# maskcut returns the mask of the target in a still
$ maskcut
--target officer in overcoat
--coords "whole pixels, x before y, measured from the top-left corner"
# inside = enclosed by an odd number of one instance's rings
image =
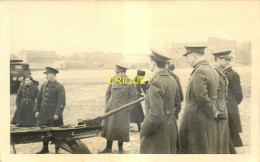
[[[112,77],[109,81],[109,85],[107,90],[106,93],[106,104],[105,113],[117,109],[117,108],[126,104],[130,102],[138,99],[137,92],[135,84],[131,83],[133,81],[129,78],[127,78],[126,73],[127,68],[121,65],[116,65],[116,76]],[[99,152],[100,153],[111,153],[112,151],[112,147],[113,141],[118,141],[118,150],[120,154],[126,153],[125,152],[123,148],[123,142],[129,142],[129,137],[130,115],[130,110],[135,106],[131,106],[131,107],[105,119],[102,124],[103,128],[101,135],[102,137],[106,138],[107,142],[106,147],[105,149]]]
[[[180,99],[182,103],[184,99],[183,97],[183,93],[182,88],[179,77],[174,72],[175,66],[174,64],[170,64],[170,62],[168,62],[168,71],[170,74],[176,81],[178,85]],[[179,107],[175,107],[175,118],[178,119],[179,117],[178,115],[181,110],[181,104]]]
[[[33,82],[33,78],[29,76],[27,76],[23,78],[24,80],[24,84],[21,86],[20,87],[17,93],[16,102],[17,109],[11,123],[13,124],[17,124],[17,126],[35,127],[36,125],[36,119],[34,113],[34,109],[35,101],[37,97],[39,90],[37,86],[32,83]]]
[[[218,144],[219,145],[218,148],[219,149],[218,153],[225,154],[226,154],[230,153],[229,144],[230,140],[230,136],[228,122],[227,117],[228,119],[228,112],[226,104],[227,100],[228,82],[228,80],[226,76],[223,72],[224,68],[225,68],[226,60],[228,60],[232,57],[230,56],[229,55],[230,51],[222,51],[218,52],[214,52],[213,54],[216,62],[215,69],[217,71],[219,78],[219,87],[218,92],[217,107],[219,111],[220,109],[221,114],[218,115],[221,115],[219,120],[217,120],[218,124],[218,128],[220,140]]]
[[[241,138],[239,134],[240,133],[242,132],[242,128],[238,106],[241,102],[243,99],[242,86],[241,88],[240,78],[239,74],[231,67],[230,62],[232,60],[232,56],[228,59],[226,59],[226,63],[223,72],[227,77],[229,82],[228,87],[227,103],[229,122],[230,134],[231,138],[230,147],[230,152],[232,153],[236,153],[234,146],[235,147],[239,147],[243,146],[243,144]],[[231,55],[231,51],[230,50],[227,55]]]
[[[140,132],[141,126],[142,121],[143,123],[144,118],[144,114],[143,109],[141,103],[137,103],[136,105],[135,103],[135,108],[132,108],[130,112],[130,122],[132,123],[136,123],[138,128],[138,132]],[[141,87],[141,83],[140,83],[142,79],[143,79],[145,78],[140,78],[145,76],[145,71],[141,70],[137,70],[137,75],[134,79],[135,82],[134,83],[136,86],[138,97],[138,98],[143,97],[143,92]]]
[[[58,82],[55,78],[57,73],[59,73],[59,71],[55,69],[50,67],[46,67],[46,71],[43,73],[47,75],[46,76],[47,82],[46,82],[42,85],[37,97],[37,99],[34,110],[36,118],[37,118],[37,126],[52,126],[57,127],[63,125],[63,112],[66,102],[66,98],[64,86]],[[41,151],[36,153],[39,154],[47,153],[49,152],[48,145],[48,141],[43,141],[43,146]],[[55,153],[59,153],[59,149],[56,145],[55,148]]]
[[[186,46],[187,53],[182,56],[186,56],[187,61],[194,69],[191,74],[190,80],[189,80],[186,93],[186,104],[184,112],[181,120],[180,129],[180,139],[181,149],[182,153],[187,154],[205,154],[210,153],[212,154],[217,153],[217,144],[218,140],[217,131],[217,123],[215,119],[217,111],[216,104],[217,95],[217,91],[219,83],[218,75],[212,66],[209,65],[208,61],[204,58],[204,54],[205,46]]]
[[[140,154],[175,154],[176,152],[178,137],[177,128],[177,124],[174,115],[174,109],[176,105],[181,104],[179,96],[178,85],[176,81],[168,72],[166,68],[166,62],[171,59],[167,57],[160,52],[153,50],[150,56],[150,70],[154,73],[147,88],[145,104],[145,118],[141,128],[140,135]]]

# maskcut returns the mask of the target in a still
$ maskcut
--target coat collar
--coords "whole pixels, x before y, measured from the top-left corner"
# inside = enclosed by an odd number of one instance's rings
[[[191,74],[192,75],[195,71],[196,69],[202,65],[209,65],[208,61],[206,60],[201,60],[203,61],[199,61],[196,65],[195,63],[194,69]]]
[[[56,79],[52,82],[47,82],[47,85],[50,85],[52,87],[56,85],[58,83]]]
[[[224,69],[219,66],[215,66],[215,69],[221,72],[222,72],[226,69]]]
[[[209,65],[208,61],[206,60],[202,60],[200,61],[196,64],[195,65],[194,67],[195,69],[202,65]]]
[[[32,89],[32,85],[25,85],[24,83],[23,88],[26,89],[27,88]]]
[[[232,71],[233,70],[231,66],[229,66],[222,71],[226,71],[224,72]]]
[[[151,84],[151,81],[155,79],[156,77],[161,76],[165,76],[170,75],[168,71],[165,69],[163,70],[161,70],[155,73],[152,77],[150,81]]]

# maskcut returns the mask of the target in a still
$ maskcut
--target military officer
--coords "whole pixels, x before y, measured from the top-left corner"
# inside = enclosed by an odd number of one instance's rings
[[[170,74],[176,81],[178,85],[180,99],[182,103],[183,100],[183,93],[182,88],[179,77],[174,73],[175,66],[174,64],[170,64],[170,61],[168,64],[168,71]],[[175,118],[177,119],[179,118],[178,115],[181,110],[181,104],[179,107],[175,107]]]
[[[141,128],[141,123],[143,122],[144,118],[144,114],[143,109],[141,103],[137,103],[136,105],[135,103],[135,108],[132,108],[130,112],[130,122],[133,123],[137,123],[138,131],[139,133]],[[139,78],[145,76],[145,71],[141,70],[137,70],[137,76],[133,79],[135,80],[134,84],[136,84],[137,91],[138,95],[138,99],[139,98],[144,96],[143,93],[140,82],[140,80],[143,80]]]
[[[219,52],[221,53],[215,53],[218,55],[222,55],[223,59],[222,58],[221,68],[226,76],[228,80],[228,88],[227,101],[228,115],[229,121],[228,119],[229,124],[231,140],[230,141],[230,153],[236,154],[236,151],[234,147],[239,147],[243,146],[243,144],[241,138],[239,134],[240,133],[242,132],[242,128],[239,111],[238,106],[241,102],[243,98],[243,95],[240,81],[240,77],[238,73],[231,67],[230,62],[231,61],[233,57],[229,55],[233,52],[229,50],[230,51]]]
[[[219,129],[218,128],[220,140],[219,143],[219,149],[218,153],[226,154],[230,153],[229,146],[229,129],[227,117],[228,112],[226,104],[228,85],[228,80],[226,76],[223,72],[223,66],[226,62],[226,59],[230,59],[232,57],[228,55],[229,51],[222,51],[220,52],[215,52],[213,53],[215,60],[216,64],[215,69],[217,71],[219,78],[218,98],[217,101],[217,107],[220,113],[219,112],[218,120],[219,118],[218,122],[217,120]]]
[[[130,102],[138,99],[137,92],[136,88],[134,84],[129,84],[132,80],[126,77],[126,71],[128,69],[121,65],[116,65],[116,76],[111,78],[108,88],[106,92],[106,104],[105,113],[106,113],[126,104]],[[130,115],[130,111],[129,109],[133,108],[133,106],[130,108],[122,111],[114,115],[109,117],[103,121],[103,128],[101,136],[105,138],[106,138],[107,142],[106,147],[105,149],[99,152],[100,153],[111,153],[112,151],[112,146],[114,140],[118,141],[118,150],[120,154],[126,153],[125,152],[123,148],[123,142],[129,142],[129,135]]]
[[[36,125],[36,119],[33,111],[34,109],[35,101],[37,97],[39,90],[37,86],[32,83],[33,82],[33,78],[29,76],[25,76],[23,81],[24,83],[19,89],[17,93],[16,102],[17,109],[11,123],[13,124],[17,124],[17,126],[22,126],[35,127]]]
[[[154,73],[147,88],[145,106],[145,116],[144,121],[141,128],[140,135],[140,154],[172,154],[176,153],[177,139],[178,139],[177,132],[177,126],[176,121],[174,115],[174,107],[181,103],[179,96],[178,85],[174,78],[170,75],[166,69],[167,61],[171,59],[167,57],[160,52],[153,50],[150,56],[150,70]]]
[[[190,66],[194,68],[191,75],[187,88],[186,95],[186,104],[184,112],[181,120],[180,129],[180,141],[182,153],[189,154],[198,154],[217,153],[217,144],[218,140],[217,131],[217,123],[215,119],[217,110],[216,106],[217,92],[218,87],[219,83],[218,75],[214,68],[210,66],[204,55],[205,46],[185,46],[187,52],[182,56],[185,56]]]
[[[50,67],[46,67],[46,71],[43,73],[47,75],[46,76],[47,82],[46,82],[42,85],[37,97],[37,99],[34,110],[35,114],[35,116],[37,119],[37,126],[53,126],[57,127],[63,125],[63,115],[62,117],[63,112],[66,102],[65,90],[63,85],[58,82],[55,78],[57,73],[59,73],[59,71],[55,69]],[[36,153],[39,154],[48,153],[49,151],[48,146],[48,142],[44,141],[43,144],[42,150]],[[59,153],[59,149],[56,145],[55,148],[55,153]]]

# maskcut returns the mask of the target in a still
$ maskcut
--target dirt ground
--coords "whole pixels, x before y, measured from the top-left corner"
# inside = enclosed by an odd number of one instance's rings
[[[65,86],[67,102],[64,112],[64,121],[65,125],[77,125],[78,119],[82,119],[93,118],[103,113],[105,103],[105,94],[108,84],[108,78],[114,75],[114,70],[64,70],[57,74],[57,80]],[[241,134],[244,146],[236,149],[239,154],[250,154],[250,145],[251,141],[250,136],[251,136],[250,131],[251,121],[250,116],[251,112],[251,67],[236,67],[234,68],[240,75],[244,98],[242,102],[239,106],[242,123],[243,131]],[[130,142],[123,144],[127,154],[137,154],[139,151],[140,142],[136,124],[132,123],[130,125]],[[105,147],[106,141],[104,138],[98,136],[91,138],[82,140],[89,148],[91,152],[95,154]],[[18,154],[33,154],[41,149],[42,145],[41,143],[33,143],[29,144],[20,144],[15,146]],[[186,90],[188,80],[192,69],[190,68],[186,68],[182,69],[176,69],[175,73],[179,76],[183,89],[184,95]],[[41,71],[32,72],[33,79],[40,81],[40,85],[46,81],[45,76]],[[10,102],[10,120],[11,120],[16,109],[15,100],[17,95],[11,95]],[[136,70],[129,70],[126,75],[134,77],[136,73]],[[114,142],[113,149],[113,153],[118,153],[117,142]],[[54,154],[54,145],[50,145],[50,154]],[[152,76],[152,74],[148,71],[146,76]],[[62,149],[61,153],[66,154],[68,153]],[[10,153],[13,153],[12,147],[10,147]],[[185,100],[182,104],[183,109],[185,105]],[[181,111],[180,116],[181,119],[183,110]],[[180,118],[178,122],[179,125]]]

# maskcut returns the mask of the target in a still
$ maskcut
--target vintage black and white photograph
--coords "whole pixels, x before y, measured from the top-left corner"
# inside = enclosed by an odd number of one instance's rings
[[[259,45],[254,41],[259,39],[260,5],[259,1],[252,2],[216,1],[210,2],[172,1],[11,1],[2,2],[2,9],[1,33],[5,31],[8,38],[8,53],[4,53],[6,79],[10,74],[10,80],[5,80],[6,95],[10,96],[4,101],[9,107],[5,107],[4,126],[7,135],[5,151],[8,155],[55,154],[60,157],[64,154],[95,154],[96,157],[105,155],[170,154],[188,155],[195,154],[219,154],[223,155],[236,154],[231,156],[247,155],[247,160],[254,161],[259,160],[259,153],[255,154],[260,138],[255,139],[259,134],[259,109],[259,105],[253,105],[252,94],[257,91],[256,98],[259,94],[258,85],[253,85],[260,74],[254,75],[254,65],[259,57],[255,52]],[[86,155],[80,161],[88,161]],[[120,159],[112,159],[109,161],[120,161]],[[248,155],[255,155],[251,159]]]

